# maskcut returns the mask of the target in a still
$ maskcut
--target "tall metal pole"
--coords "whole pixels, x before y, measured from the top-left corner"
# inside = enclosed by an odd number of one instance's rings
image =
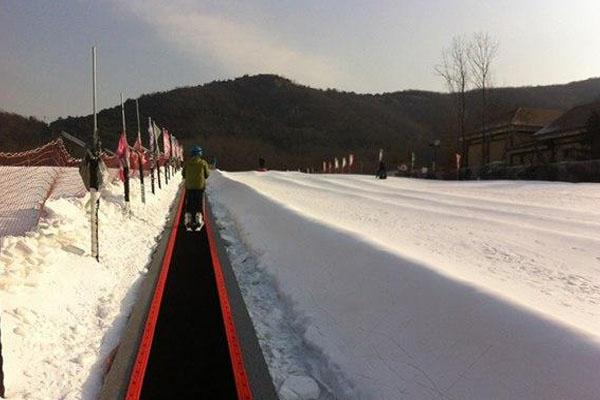
[[[124,193],[125,209],[128,213],[130,209],[130,200],[129,195],[130,191],[129,184],[129,168],[128,149],[126,149],[126,157],[123,163],[124,175]],[[123,130],[122,134],[125,135],[126,140],[126,125],[124,107],[123,97],[123,93],[120,94],[121,101],[122,123],[122,130]]]
[[[140,127],[139,109],[139,106],[138,99],[135,100],[136,106],[136,111],[137,125],[137,129],[138,139],[139,139],[141,134]]]
[[[165,184],[167,184],[168,186],[169,180],[168,161],[166,151],[166,144],[165,135],[166,129],[162,128],[163,148],[163,153],[165,157],[164,172],[165,180]]]
[[[93,104],[93,150],[96,155],[99,151],[98,140],[97,115],[97,104],[96,85],[97,81],[96,74],[96,49],[95,45],[92,49],[92,64],[93,86],[93,96],[92,100]]]
[[[126,130],[126,124],[124,108],[123,95],[123,93],[120,93],[121,106],[122,120],[122,127],[124,133]]]
[[[141,197],[142,203],[145,203],[145,197],[144,176],[143,157],[143,153],[141,135],[139,108],[138,99],[136,99],[136,105],[137,127],[137,143],[139,144],[139,148],[137,149],[138,153],[138,159],[139,175],[140,181]]]
[[[173,167],[174,169],[173,160],[173,143],[172,136],[173,135],[169,134],[169,148],[170,146],[169,162],[171,178],[174,174]]]
[[[161,182],[160,163],[160,150],[159,143],[156,131],[160,132],[161,131],[159,127],[155,124],[153,124],[154,135],[155,139],[155,154],[156,166],[157,176],[158,188],[161,189]]]
[[[92,47],[92,78],[93,94],[92,98],[93,118],[93,136],[92,153],[90,164],[90,208],[91,246],[91,255],[99,261],[98,219],[99,199],[98,192],[99,188],[98,179],[98,164],[100,153],[99,139],[97,123],[97,119],[96,74],[96,46]]]
[[[154,133],[153,124],[151,119],[149,116],[148,120],[149,140],[149,160],[150,172],[151,186],[151,190],[152,194],[155,194],[154,165],[155,161],[154,150]]]

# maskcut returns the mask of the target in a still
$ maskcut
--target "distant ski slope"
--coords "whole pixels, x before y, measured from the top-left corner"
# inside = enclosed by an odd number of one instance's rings
[[[321,350],[356,386],[348,389],[355,398],[396,399],[490,399],[495,398],[560,399],[564,398],[597,399],[600,392],[600,189],[599,184],[580,184],[494,181],[488,182],[445,182],[392,178],[381,182],[369,176],[242,172],[224,173],[211,179],[211,201],[226,209],[240,231],[242,241],[265,269],[274,276],[279,291],[292,301],[294,312],[305,320],[303,338]]]

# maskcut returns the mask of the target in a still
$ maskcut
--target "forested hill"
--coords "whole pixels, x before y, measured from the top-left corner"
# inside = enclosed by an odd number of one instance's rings
[[[215,82],[200,86],[180,88],[167,92],[144,95],[139,98],[139,106],[144,128],[147,128],[147,117],[151,116],[159,125],[167,128],[186,143],[198,143],[204,146],[210,158],[216,156],[220,167],[227,169],[247,169],[256,168],[258,156],[265,157],[270,168],[295,168],[320,165],[323,159],[342,155],[352,151],[357,153],[357,159],[363,159],[363,154],[371,154],[381,146],[403,156],[409,151],[423,146],[432,135],[430,122],[423,124],[398,110],[395,99],[383,96],[361,95],[330,90],[320,90],[298,85],[286,79],[271,75],[260,75],[227,81]],[[121,123],[119,106],[101,111],[98,118],[103,144],[114,148]],[[81,137],[89,137],[91,130],[91,116],[61,119],[50,124],[53,132],[64,130]],[[440,103],[444,96],[439,94],[415,92],[405,97],[414,105]],[[134,100],[126,101],[127,124],[132,138],[132,128],[136,126]]]
[[[44,122],[40,121],[33,117],[26,117],[13,113],[11,113],[0,110],[0,152],[13,152],[36,147],[51,140],[52,136],[48,127]]]
[[[451,107],[452,97],[446,94],[422,91],[406,91],[374,95],[316,89],[296,84],[289,80],[275,75],[256,75],[140,96],[139,103],[144,134],[148,115],[188,144],[199,143],[206,148],[209,158],[216,157],[220,168],[234,170],[255,168],[259,156],[265,157],[270,168],[296,168],[312,166],[319,167],[322,160],[354,152],[368,170],[374,167],[378,147],[384,148],[390,164],[408,160],[411,151],[417,151],[417,164],[429,159],[429,141],[439,138],[443,141],[441,154],[450,160],[456,141],[456,131]],[[493,89],[490,93],[490,114],[503,112],[519,106],[567,109],[575,105],[595,100],[600,97],[600,78],[562,85]],[[119,106],[100,111],[98,119],[103,145],[111,148],[115,147],[121,122]],[[50,124],[50,129],[55,134],[63,130],[87,140],[91,135],[91,116],[60,119]],[[127,100],[126,113],[130,139],[132,143],[136,125],[134,100]],[[471,119],[478,121],[477,93],[471,92],[468,101]]]

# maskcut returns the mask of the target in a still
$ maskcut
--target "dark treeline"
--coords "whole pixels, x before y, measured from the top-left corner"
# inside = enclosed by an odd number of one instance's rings
[[[358,171],[370,172],[375,171],[378,149],[383,148],[390,168],[401,162],[409,162],[412,150],[417,154],[417,166],[429,164],[431,150],[428,144],[437,138],[441,140],[439,159],[440,166],[449,165],[457,148],[457,131],[450,95],[423,91],[406,91],[374,95],[316,89],[296,84],[287,79],[272,75],[258,75],[140,96],[139,102],[144,138],[146,143],[147,116],[151,116],[161,126],[166,127],[185,144],[197,143],[205,146],[209,161],[216,157],[220,168],[231,170],[256,169],[259,155],[267,160],[267,166],[274,169],[321,168],[323,160],[342,156],[352,152],[356,155]],[[507,111],[518,106],[565,109],[597,99],[600,92],[600,79],[591,79],[564,85],[490,89],[488,106],[490,115]],[[115,148],[121,126],[120,107],[113,107],[100,112],[98,118],[100,134],[104,147]],[[61,118],[51,123],[49,128],[54,135],[64,130],[87,141],[91,135],[92,116]],[[467,118],[469,130],[476,126],[478,111],[478,95],[474,92],[468,94],[469,112]],[[135,105],[132,99],[125,103],[128,131],[132,144],[136,128]],[[23,142],[23,147],[31,147],[29,143]]]
[[[51,140],[53,137],[48,126],[44,122],[40,121],[33,117],[24,117],[18,114],[0,111],[0,152],[14,152],[34,148]]]

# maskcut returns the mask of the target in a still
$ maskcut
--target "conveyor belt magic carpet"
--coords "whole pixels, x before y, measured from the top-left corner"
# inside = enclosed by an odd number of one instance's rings
[[[108,374],[100,399],[125,398],[129,400],[148,399],[236,399],[242,400],[277,399],[250,320],[219,238],[212,225],[209,210],[204,209],[207,225],[199,232],[187,232],[181,222],[182,217],[183,193],[181,193],[173,220],[173,227],[164,248],[164,256],[149,300],[145,319],[133,316],[127,333],[117,356],[117,363]]]
[[[141,399],[191,398],[236,399],[236,389],[219,300],[207,237],[205,229],[198,233],[181,232],[181,228],[174,249],[169,273],[167,279],[141,394]]]

